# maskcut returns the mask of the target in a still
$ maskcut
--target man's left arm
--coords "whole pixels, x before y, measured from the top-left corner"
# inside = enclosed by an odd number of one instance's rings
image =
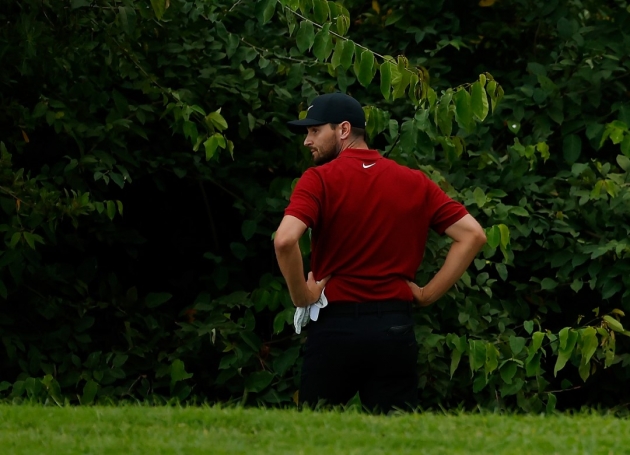
[[[282,273],[286,281],[292,301],[296,307],[305,307],[316,302],[319,298],[329,278],[327,277],[318,282],[315,281],[312,271],[308,275],[308,280],[304,281],[304,271],[301,252],[298,243],[300,238],[304,233],[307,227],[306,224],[296,217],[289,215],[285,215],[276,232],[274,240],[274,246],[279,266]]]
[[[444,295],[460,278],[486,242],[486,234],[475,218],[467,214],[444,231],[453,241],[442,267],[430,281],[427,285],[422,288],[412,282],[409,283],[413,293],[415,302],[422,306],[428,306]]]

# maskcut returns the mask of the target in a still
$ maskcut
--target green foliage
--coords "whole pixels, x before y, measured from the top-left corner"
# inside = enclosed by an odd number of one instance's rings
[[[517,0],[453,7],[423,2],[342,2],[284,0],[252,2],[152,0],[149,5],[129,0],[72,1],[70,5],[28,0],[0,9],[0,57],[0,200],[4,245],[0,254],[0,334],[5,352],[0,356],[0,397],[89,404],[110,398],[170,396],[183,400],[199,397],[243,402],[290,403],[296,398],[302,337],[292,334],[293,307],[275,264],[270,240],[299,174],[312,163],[285,126],[319,93],[338,90],[352,94],[366,104],[367,132],[374,145],[395,161],[422,170],[485,225],[488,244],[456,287],[433,307],[418,312],[420,391],[423,405],[509,407],[538,412],[575,405],[561,398],[583,387],[581,402],[615,406],[615,399],[588,387],[596,381],[616,388],[628,378],[627,332],[622,318],[629,309],[628,174],[630,167],[630,104],[626,96],[629,12],[624,8],[587,0],[567,5],[536,0],[532,6]],[[432,235],[416,280],[425,284],[441,264],[449,241]],[[306,258],[311,250],[307,235],[299,242]]]

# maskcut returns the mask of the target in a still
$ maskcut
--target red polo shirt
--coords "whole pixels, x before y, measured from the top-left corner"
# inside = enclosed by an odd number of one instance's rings
[[[380,155],[377,150],[346,149],[334,160],[324,165],[308,169],[298,181],[284,215],[294,215],[312,229],[312,245],[311,268],[316,279],[331,275],[325,291],[329,302],[346,301],[357,302],[395,299],[409,301],[413,299],[407,280],[413,280],[423,257],[429,228],[441,233],[468,213],[464,207],[450,198],[422,172],[410,169]]]

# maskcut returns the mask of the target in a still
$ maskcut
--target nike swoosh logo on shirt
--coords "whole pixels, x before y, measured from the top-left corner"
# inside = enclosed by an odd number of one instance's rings
[[[364,162],[363,164],[363,168],[365,168],[366,169],[371,167],[375,165],[377,163],[373,163],[369,165],[366,165]]]

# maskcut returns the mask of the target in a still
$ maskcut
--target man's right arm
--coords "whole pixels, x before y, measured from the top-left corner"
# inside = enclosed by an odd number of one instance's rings
[[[486,242],[486,236],[483,229],[471,214],[467,214],[444,231],[453,241],[442,267],[425,287],[419,287],[414,282],[409,282],[415,301],[421,306],[428,306],[440,298],[458,281]]]

